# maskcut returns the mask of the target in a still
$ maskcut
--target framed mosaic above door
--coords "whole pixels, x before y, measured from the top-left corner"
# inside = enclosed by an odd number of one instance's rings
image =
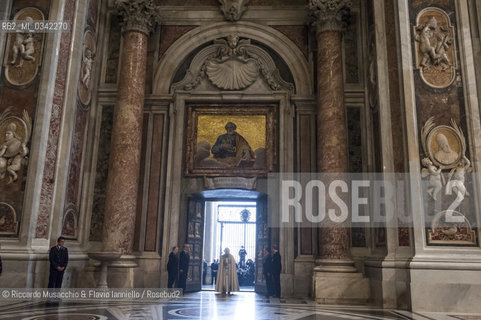
[[[277,104],[262,105],[252,104],[220,104],[214,105],[190,104],[188,108],[186,147],[186,156],[185,175],[190,176],[266,176],[268,172],[274,171],[277,164]]]

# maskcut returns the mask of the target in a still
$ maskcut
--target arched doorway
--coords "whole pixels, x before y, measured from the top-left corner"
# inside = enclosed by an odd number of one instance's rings
[[[236,258],[241,290],[251,291],[251,287],[258,293],[265,293],[266,288],[262,270],[263,249],[270,246],[270,233],[268,225],[267,204],[267,195],[255,191],[236,189],[220,189],[205,191],[191,195],[188,199],[187,226],[185,243],[190,244],[191,260],[187,283],[186,291],[191,292],[203,289],[211,290],[215,288],[213,281],[209,282],[210,286],[205,283],[204,272],[210,269],[210,264],[220,257],[222,251],[226,246],[230,247],[232,253]],[[255,213],[255,217],[244,219],[236,219],[236,213],[242,214],[248,208]],[[248,254],[244,263],[239,260],[238,252],[241,246],[244,246]],[[253,261],[253,267],[249,266],[249,260]],[[252,283],[249,283],[251,277],[250,272],[252,272]],[[249,223],[248,219],[254,221]],[[204,261],[209,264],[205,266]]]
[[[298,47],[284,35],[273,28],[252,23],[241,22],[233,24],[220,23],[194,29],[177,40],[166,52],[160,61],[155,75],[154,94],[165,97],[170,113],[165,212],[170,213],[165,216],[163,234],[163,251],[168,252],[171,247],[188,240],[188,227],[191,206],[200,206],[203,216],[206,198],[203,194],[208,187],[204,179],[258,179],[257,187],[253,188],[260,194],[267,194],[267,173],[272,172],[293,172],[295,159],[294,149],[295,113],[296,104],[310,110],[314,104],[312,76],[307,60]],[[268,119],[272,130],[266,133],[265,147],[271,148],[271,152],[266,152],[266,167],[254,170],[231,169],[214,170],[210,167],[196,165],[199,143],[196,127],[200,122],[192,115],[218,115],[213,109],[224,110],[221,116],[242,116],[241,112],[253,110]],[[283,259],[283,272],[282,279],[291,289],[294,278],[294,227],[276,230],[271,237],[280,248]],[[186,290],[201,290],[202,260],[200,254],[191,273],[193,281]],[[267,210],[267,197],[260,204],[266,217],[275,215]],[[256,258],[256,280],[261,278],[260,258]],[[256,281],[256,290],[262,292],[262,282]],[[202,151],[209,153],[215,140]],[[233,66],[231,72],[225,72],[225,64]],[[223,188],[243,188],[229,184]],[[220,131],[215,132],[216,137],[224,133]],[[223,124],[232,120],[225,118]],[[196,241],[202,241],[200,236]]]

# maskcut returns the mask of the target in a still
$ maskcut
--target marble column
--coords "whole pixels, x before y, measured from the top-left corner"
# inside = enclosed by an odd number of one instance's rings
[[[111,149],[106,194],[105,214],[103,228],[103,247],[105,252],[119,252],[123,254],[130,254],[133,249],[134,231],[137,201],[139,177],[144,97],[147,56],[147,42],[149,33],[159,13],[152,0],[116,0],[115,5],[118,13],[122,19],[122,32],[123,38],[120,63],[120,70],[117,101],[115,107],[112,134]]]
[[[310,10],[315,19],[318,48],[317,83],[318,110],[317,121],[317,160],[318,172],[332,174],[333,179],[338,174],[349,173],[348,150],[348,132],[344,99],[343,61],[342,56],[342,32],[352,4],[350,0],[310,0]],[[351,258],[350,249],[350,236],[349,221],[342,223],[335,223],[326,217],[318,229],[319,241],[319,253],[314,272],[314,294],[317,301],[323,303],[361,303],[367,300],[369,289],[367,280],[357,271]],[[327,207],[338,207],[331,205],[327,202]]]
[[[351,4],[350,1],[342,0],[328,1],[312,0],[311,9],[316,19],[318,53],[317,76],[318,93],[317,140],[318,144],[317,153],[317,162],[318,172],[332,174],[349,172],[348,151],[348,132],[344,99],[343,61],[342,56],[342,36],[343,22]],[[327,218],[319,232],[319,259],[324,260],[350,260],[350,244],[349,229],[339,224],[331,224]]]

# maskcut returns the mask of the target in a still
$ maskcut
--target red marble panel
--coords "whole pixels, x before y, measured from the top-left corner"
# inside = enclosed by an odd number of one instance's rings
[[[149,197],[148,202],[147,219],[145,237],[145,251],[155,251],[157,242],[156,240],[157,236],[157,223],[159,219],[160,212],[159,208],[161,203],[161,198],[159,194],[161,186],[160,177],[161,179],[163,141],[164,119],[164,115],[154,115],[153,128],[153,133],[151,155],[150,178]]]
[[[163,55],[171,45],[183,35],[197,26],[176,26],[166,25],[161,27],[161,32],[159,48],[159,56]]]
[[[93,0],[89,0],[87,18],[87,23],[92,29],[96,30],[97,24],[97,18],[99,6],[101,2],[102,1]]]
[[[403,139],[402,110],[399,86],[399,68],[397,50],[387,50],[389,81],[390,104],[391,108],[391,119],[393,151],[394,164],[395,172],[404,172],[405,165],[404,161],[405,157],[405,153]],[[392,28],[392,21],[395,21],[395,13],[393,1],[386,1],[385,12],[386,35],[387,47],[390,48],[397,48],[396,36],[396,32],[395,28]]]
[[[307,114],[299,115],[299,160],[299,164],[298,171],[303,172],[312,172],[316,168],[312,168],[311,160],[312,154],[312,147],[311,120],[313,115]],[[312,236],[313,228],[300,227],[300,242],[301,254],[305,254],[307,255],[312,254]]]
[[[286,35],[289,39],[295,43],[298,48],[299,48],[306,58],[308,58],[309,51],[308,34],[308,26],[295,26],[291,25],[289,26],[285,26],[271,26],[275,29]]]
[[[79,188],[81,181],[81,169],[83,153],[83,149],[85,141],[86,134],[87,114],[84,112],[78,111],[76,115],[74,128],[71,145],[70,156],[70,162],[68,179],[67,186],[67,195],[66,199],[67,203],[73,203],[78,205],[79,197]]]
[[[398,238],[399,246],[410,246],[410,235],[409,228],[405,227],[399,227],[398,230]]]
[[[70,57],[70,46],[72,39],[73,20],[75,11],[75,0],[66,0],[63,20],[70,24],[69,32],[64,32],[61,37],[58,62],[54,85],[55,85],[50,117],[50,123],[47,144],[46,157],[41,188],[41,196],[37,220],[35,238],[48,238],[50,215],[52,208],[53,192],[55,180],[55,169],[57,162],[57,149],[59,137],[60,124],[63,113],[66,80],[68,69],[68,64]]]

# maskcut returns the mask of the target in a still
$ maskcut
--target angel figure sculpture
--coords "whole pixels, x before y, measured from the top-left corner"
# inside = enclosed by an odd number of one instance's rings
[[[423,168],[421,172],[422,178],[430,177],[428,179],[427,191],[430,196],[435,200],[437,200],[438,193],[440,192],[443,186],[444,182],[444,177],[441,173],[442,169],[435,166],[432,161],[428,158],[424,158],[421,163],[427,168]]]
[[[17,125],[12,122],[7,127],[5,137],[5,141],[0,146],[0,179],[4,179],[6,174],[10,175],[9,176],[9,184],[17,180],[18,176],[17,173],[20,169],[25,157],[27,156],[29,151],[25,143],[21,141],[17,134]]]
[[[466,196],[469,196],[469,192],[466,190],[465,183],[465,173],[471,171],[471,164],[469,160],[464,156],[462,160],[458,162],[457,166],[451,170],[448,176],[448,180],[446,188],[446,195],[451,195],[453,192],[457,194],[457,198],[453,203],[452,208],[455,208],[459,206]]]

